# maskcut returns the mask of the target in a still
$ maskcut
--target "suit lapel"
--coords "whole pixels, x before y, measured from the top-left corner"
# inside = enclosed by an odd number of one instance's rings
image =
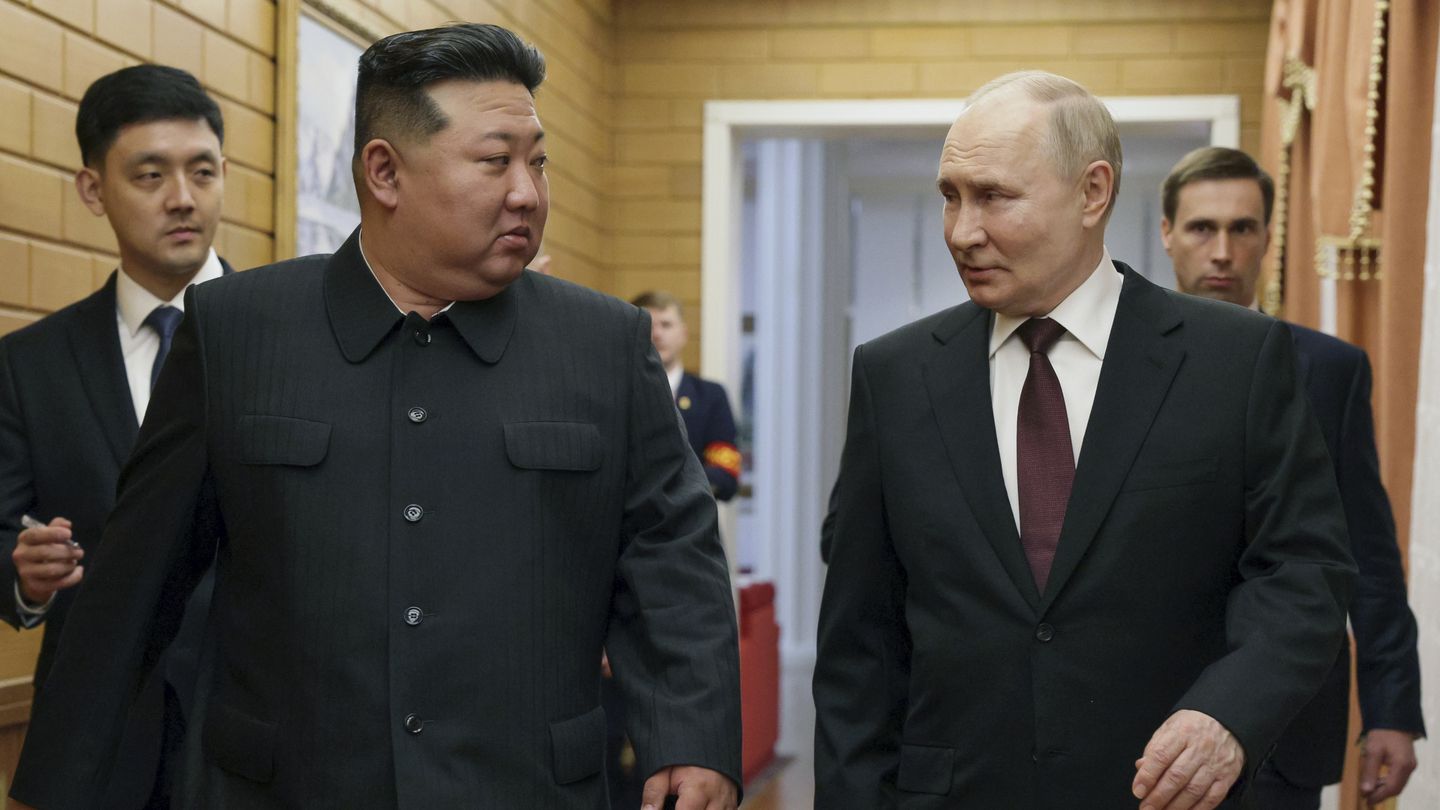
[[[1125,279],[1085,435],[1064,523],[1041,609],[1048,609],[1089,548],[1120,489],[1164,399],[1185,354],[1173,334],[1182,322],[1161,290],[1126,267]]]
[[[123,464],[129,455],[138,432],[138,425],[119,342],[116,311],[115,276],[113,272],[105,285],[97,292],[81,302],[73,310],[73,328],[68,330],[71,349],[83,386],[109,445],[118,463]]]
[[[990,313],[972,303],[960,306],[934,333],[942,345],[926,363],[923,375],[933,413],[952,466],[971,511],[1006,572],[1032,608],[1038,608],[1041,599],[1022,549],[1002,476],[989,382],[989,357]]]

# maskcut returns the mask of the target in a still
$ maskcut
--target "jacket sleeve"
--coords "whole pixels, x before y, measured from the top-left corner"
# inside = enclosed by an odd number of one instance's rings
[[[17,573],[12,557],[20,529],[20,516],[32,507],[34,500],[34,486],[29,443],[10,359],[9,342],[0,340],[0,619],[17,629],[26,626],[20,615],[16,601]]]
[[[904,613],[907,579],[888,532],[879,457],[878,424],[868,383],[862,346],[855,353],[847,433],[835,495],[833,532],[828,543],[829,564],[819,617],[817,657],[813,686],[816,714],[815,759],[816,807],[873,810],[895,807],[900,738],[907,703],[912,643]]]
[[[1228,595],[1226,628],[1229,652],[1206,668],[1176,708],[1197,710],[1216,718],[1234,734],[1244,748],[1246,774],[1252,775],[1291,720],[1320,687],[1346,638],[1346,612],[1355,586],[1355,568],[1348,549],[1344,519],[1328,453],[1297,377],[1293,343],[1284,324],[1273,322],[1261,345],[1250,377],[1245,431],[1245,546],[1236,563],[1238,580]]]
[[[1363,727],[1366,731],[1377,728],[1400,730],[1423,736],[1425,732],[1420,703],[1420,666],[1417,648],[1417,623],[1407,601],[1406,587],[1392,510],[1380,476],[1370,404],[1372,375],[1368,359],[1362,351],[1359,356],[1345,408],[1335,467],[1359,578],[1350,616],[1356,643],[1356,669]]]
[[[41,810],[83,810],[100,805],[130,705],[177,629],[179,609],[213,557],[213,542],[192,540],[198,504],[207,481],[205,373],[195,290],[191,288],[186,297],[186,316],[176,336],[134,451],[121,474],[116,505],[71,611],[42,700],[36,705],[10,795]]]
[[[637,771],[645,776],[670,765],[695,765],[721,772],[741,785],[738,633],[727,565],[718,534],[716,507],[700,465],[685,438],[663,369],[650,340],[649,314],[638,308],[623,348],[632,359],[629,375],[629,435],[624,513],[611,621],[606,646],[616,682],[628,707],[627,730],[637,752]]]
[[[736,444],[737,432],[727,393],[719,383],[709,383],[714,403],[710,409],[706,426],[703,465],[715,498],[721,501],[728,501],[737,494],[741,467],[741,457]]]

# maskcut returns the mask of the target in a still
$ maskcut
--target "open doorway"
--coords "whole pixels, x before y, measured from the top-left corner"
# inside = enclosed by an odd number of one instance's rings
[[[876,101],[868,102],[711,102],[706,109],[702,258],[702,373],[736,392],[747,459],[746,490],[724,517],[729,556],[740,578],[773,582],[776,617],[781,627],[780,754],[808,759],[814,719],[809,690],[823,572],[818,552],[819,530],[843,442],[850,358],[855,346],[912,320],[964,301],[966,296],[944,243],[934,179],[943,135],[964,104],[959,101]],[[1196,146],[1238,144],[1238,100],[1232,97],[1106,99],[1121,129],[1126,158],[1124,178],[1106,239],[1114,255],[1166,287],[1174,284],[1159,238],[1159,183],[1178,157]]]

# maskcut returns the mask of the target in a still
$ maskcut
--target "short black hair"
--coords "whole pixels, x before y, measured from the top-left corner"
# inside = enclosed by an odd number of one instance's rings
[[[1250,155],[1240,150],[1226,147],[1209,146],[1193,150],[1181,159],[1162,183],[1162,208],[1165,218],[1174,224],[1177,211],[1180,191],[1189,183],[1205,180],[1249,179],[1257,182],[1262,192],[1264,224],[1269,225],[1274,206],[1275,186],[1269,174],[1262,169]]]
[[[521,84],[533,95],[545,77],[545,60],[538,50],[507,29],[495,25],[469,23],[395,34],[379,40],[366,49],[359,62],[355,107],[355,156],[357,161],[364,145],[374,138],[392,138],[403,135],[427,137],[445,128],[449,121],[426,91],[427,86],[447,80],[506,81]]]
[[[105,156],[123,128],[130,125],[169,120],[204,120],[223,145],[224,131],[222,115],[217,105],[192,74],[180,69],[163,65],[143,64],[120,69],[95,80],[86,91],[79,105],[76,122],[76,135],[84,165],[94,168],[102,164]]]

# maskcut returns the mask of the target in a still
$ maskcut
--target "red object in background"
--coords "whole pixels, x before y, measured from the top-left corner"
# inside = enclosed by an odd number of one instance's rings
[[[759,583],[742,588],[739,593],[740,611],[740,648],[739,653],[742,708],[742,775],[747,784],[773,761],[779,726],[779,627],[775,621],[774,584]]]

